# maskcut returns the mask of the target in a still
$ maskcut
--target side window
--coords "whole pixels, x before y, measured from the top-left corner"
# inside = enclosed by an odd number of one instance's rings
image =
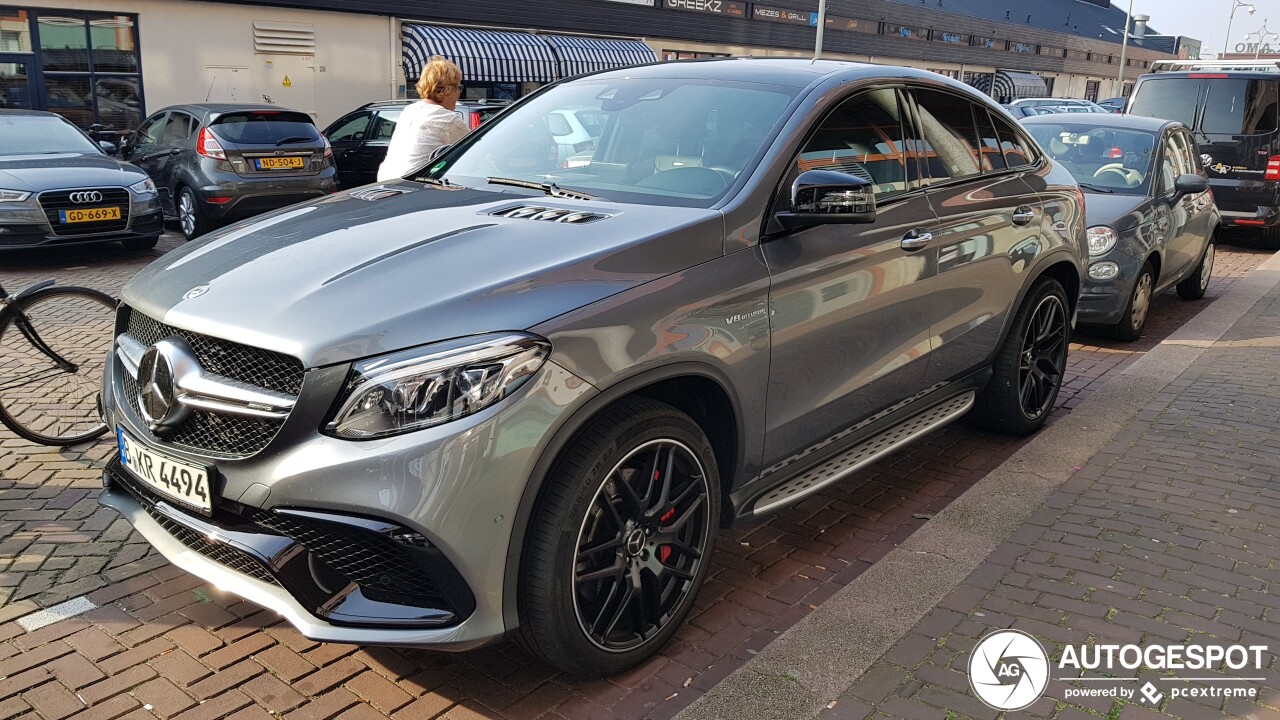
[[[1164,139],[1158,174],[1157,195],[1165,195],[1173,190],[1175,181],[1179,173],[1178,167],[1180,160],[1180,151],[1171,134]]]
[[[981,166],[984,171],[1001,171],[1008,168],[1002,152],[1001,145],[988,111],[983,107],[975,106],[974,111],[980,142]]]
[[[148,120],[136,131],[135,140],[134,145],[152,145],[158,142],[160,138],[165,124],[165,120],[169,115],[166,113],[161,113]]]
[[[359,142],[365,139],[365,134],[371,122],[373,116],[367,112],[361,112],[343,119],[337,127],[328,137],[330,143],[345,142]]]
[[[1002,118],[992,116],[991,121],[995,124],[997,134],[1000,140],[1000,146],[1006,162],[1009,168],[1017,168],[1035,164],[1036,156],[1027,142]]]
[[[909,187],[900,108],[896,91],[885,89],[860,93],[844,101],[824,119],[796,158],[791,178],[806,170],[819,169],[840,171],[869,180],[874,184],[877,201],[907,191]]]
[[[1277,82],[1273,80],[1254,80],[1250,82],[1243,121],[1243,134],[1251,135],[1258,134],[1268,134],[1274,132],[1278,129],[1277,106]]]
[[[401,110],[397,109],[393,110],[384,110],[378,114],[376,130],[373,134],[372,139],[382,141],[389,141],[393,135]]]
[[[178,147],[184,145],[193,135],[197,124],[194,118],[184,113],[172,112],[168,121],[161,135],[161,144],[167,147]]]
[[[1203,169],[1201,164],[1200,153],[1198,146],[1190,134],[1184,131],[1178,131],[1174,133],[1175,140],[1182,147],[1188,162],[1188,169],[1184,172],[1199,174]]]
[[[972,103],[965,98],[937,91],[916,89],[911,91],[917,102],[919,123],[923,138],[922,150],[928,171],[928,178],[933,182],[970,177],[980,174],[977,133],[973,117]]]

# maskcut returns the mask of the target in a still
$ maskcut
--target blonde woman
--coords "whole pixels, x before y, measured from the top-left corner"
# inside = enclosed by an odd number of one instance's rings
[[[424,67],[416,86],[421,100],[406,107],[400,115],[389,144],[386,157],[378,169],[377,181],[382,182],[399,178],[424,165],[436,148],[455,143],[469,131],[465,121],[454,110],[462,92],[462,73],[455,64],[436,55]]]

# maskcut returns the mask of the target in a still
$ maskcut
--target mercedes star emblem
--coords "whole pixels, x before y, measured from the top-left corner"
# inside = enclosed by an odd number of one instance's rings
[[[198,362],[193,351],[184,339],[171,337],[159,341],[146,351],[139,363],[137,381],[137,399],[140,412],[151,430],[158,435],[165,435],[172,431],[184,421],[192,410],[180,398],[182,379],[193,372],[198,372]]]

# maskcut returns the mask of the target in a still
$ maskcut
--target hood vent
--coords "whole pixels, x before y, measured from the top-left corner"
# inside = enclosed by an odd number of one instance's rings
[[[489,213],[493,216],[517,219],[527,219],[560,223],[577,224],[585,224],[608,218],[612,215],[591,212],[531,205],[519,205],[513,207],[505,208]]]
[[[381,186],[374,186],[376,187],[364,188],[352,191],[348,194],[352,197],[368,201],[374,201],[402,194],[404,194],[405,190],[394,189]]]

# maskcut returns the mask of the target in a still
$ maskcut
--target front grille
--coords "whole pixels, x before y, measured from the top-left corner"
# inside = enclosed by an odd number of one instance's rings
[[[284,354],[252,347],[168,326],[129,308],[123,308],[121,312],[128,312],[127,331],[134,339],[148,346],[170,336],[181,337],[191,345],[203,370],[252,385],[296,396],[300,392],[304,371],[300,361]],[[203,455],[231,458],[246,457],[262,450],[278,432],[281,423],[277,421],[196,411],[167,440],[173,444]],[[122,373],[125,393],[135,413],[140,413],[136,381],[126,373]]]
[[[294,516],[247,509],[244,515],[247,520],[296,540],[334,570],[361,586],[366,595],[375,600],[418,607],[436,607],[446,605],[446,600],[431,578],[406,556],[404,547],[389,537],[355,527]]]
[[[235,571],[274,585],[279,584],[275,579],[260,563],[241,551],[228,545],[209,541],[206,537],[169,517],[156,509],[154,499],[149,492],[141,490],[128,475],[111,465],[112,485],[123,488],[138,501],[148,515],[177,540],[191,550]]]
[[[130,203],[129,191],[124,188],[87,188],[85,189],[50,191],[39,194],[39,202],[56,236],[63,236],[125,231],[129,223]],[[120,209],[120,218],[116,220],[70,223],[62,223],[60,211],[67,210],[115,207]],[[71,200],[72,193],[95,192],[101,193],[103,200],[86,203],[78,203]]]

